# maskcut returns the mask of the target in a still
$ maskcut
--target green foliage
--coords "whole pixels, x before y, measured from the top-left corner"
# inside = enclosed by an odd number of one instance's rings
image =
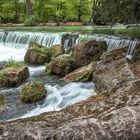
[[[37,24],[37,18],[36,17],[31,15],[31,16],[25,18],[25,20],[24,24],[27,26],[31,26]]]
[[[138,0],[107,0],[100,0],[96,5],[94,12],[94,16],[93,18],[96,22],[101,24],[112,23],[117,23],[115,22],[124,23],[139,23],[140,19],[140,1]],[[97,0],[93,0],[95,1]]]
[[[36,24],[37,21],[41,22],[56,21],[66,22],[67,21],[77,21],[81,20],[83,22],[87,22],[90,20],[91,16],[91,11],[92,7],[91,4],[91,0],[47,0],[49,1],[44,0],[28,0],[28,2],[30,1],[31,5],[28,5],[27,0],[26,2],[21,0],[1,0],[0,3],[0,16],[1,22],[22,22],[24,21],[27,26],[33,25]],[[33,10],[32,14],[30,15],[27,14],[27,11],[30,12],[30,10]],[[32,9],[27,9],[27,8],[31,8]],[[39,20],[37,18],[38,16]],[[26,11],[25,9],[26,6]]]

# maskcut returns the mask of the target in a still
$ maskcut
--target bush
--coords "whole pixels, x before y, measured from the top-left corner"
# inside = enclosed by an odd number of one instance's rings
[[[26,17],[25,20],[24,24],[27,26],[31,26],[37,24],[37,20],[35,16],[28,16],[30,17]]]

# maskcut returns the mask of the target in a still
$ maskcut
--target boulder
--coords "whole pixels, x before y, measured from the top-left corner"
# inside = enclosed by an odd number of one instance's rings
[[[135,49],[131,48],[132,49],[133,49],[132,57],[131,61],[136,61],[140,60],[140,43],[138,44],[133,48]]]
[[[50,49],[51,57],[54,58],[52,57],[57,57],[58,55],[62,55],[65,51],[64,47],[61,45],[57,44],[50,47]]]
[[[1,113],[4,109],[5,111],[5,99],[4,95],[0,94],[0,111]]]
[[[96,63],[97,62],[91,62],[91,63],[85,66],[81,67],[66,75],[63,79],[64,81],[69,82],[79,81],[84,82],[85,82],[93,79],[92,78],[93,73]]]
[[[13,87],[18,86],[18,85],[29,77],[29,70],[27,66],[22,66],[17,68],[15,67],[16,68],[12,67],[6,68],[2,71],[0,78],[1,76],[0,81],[0,85],[6,87]]]
[[[115,49],[104,53],[101,57],[101,61],[97,63],[95,70],[93,74],[93,81],[95,85],[96,91],[100,93],[100,94],[109,93],[107,94],[113,93],[118,89],[124,86],[127,86],[127,83],[130,81],[138,79],[138,77],[136,76],[131,68],[130,64],[127,61],[125,57],[126,57],[127,50],[126,47],[122,47],[120,48]]]
[[[51,57],[49,49],[40,45],[36,43],[31,43],[29,46],[29,47],[25,55],[24,59],[25,63],[33,65],[41,65],[45,63],[49,62]]]
[[[46,67],[50,70],[49,71],[55,74],[63,77],[64,76],[72,71],[72,66],[73,62],[72,58],[70,54],[63,54],[65,55],[61,55],[53,59],[52,60],[48,65],[48,67]]]
[[[86,65],[94,61],[96,61],[100,60],[100,56],[107,50],[107,46],[105,41],[100,42],[94,41],[96,40],[91,40],[91,41],[79,43],[73,46],[72,49],[72,54],[74,58],[74,67],[75,69]]]
[[[34,103],[41,100],[45,97],[46,93],[45,85],[41,82],[37,81],[33,81],[26,84],[27,85],[22,86],[20,97],[22,102],[27,103]]]

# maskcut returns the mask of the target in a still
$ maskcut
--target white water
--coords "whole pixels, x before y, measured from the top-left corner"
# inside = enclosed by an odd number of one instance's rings
[[[23,61],[24,60],[24,56],[26,52],[26,49],[24,48],[18,48],[20,49],[15,48],[7,47],[1,44],[0,45],[0,61],[7,61],[7,60],[12,58],[17,61]]]
[[[32,77],[36,75],[38,75],[44,72],[45,72],[45,68],[47,67],[43,66],[34,66],[36,67],[32,66],[29,66],[30,76]]]
[[[42,44],[43,46],[50,47],[52,45],[56,44],[60,44],[61,42],[61,35],[59,34],[44,33],[38,32],[0,32],[0,43],[8,47],[19,48],[27,48],[31,41],[32,42],[37,42],[35,43]]]
[[[49,47],[55,44],[61,44],[62,35],[64,34],[60,33],[51,33],[33,32],[0,32],[0,44],[3,44],[4,46],[16,48],[26,48],[29,46],[30,42],[37,42],[37,43],[47,47]],[[68,48],[69,44],[73,44],[72,45],[79,42],[84,39],[87,40],[85,39],[89,40],[94,39],[98,41],[106,41],[108,46],[108,49],[111,49],[116,48],[120,46],[125,46],[123,45],[130,47],[128,48],[132,48],[138,44],[136,43],[140,43],[138,40],[133,40],[126,38],[122,38],[113,36],[105,35],[96,35],[98,34],[92,35],[85,35],[79,34],[78,38],[77,39],[73,39],[71,35],[70,38],[66,38],[63,43],[65,48]],[[75,36],[73,36],[73,37],[77,37]]]
[[[58,111],[69,106],[79,102],[85,100],[90,97],[94,95],[95,95],[95,93],[93,89],[93,83],[91,82],[89,83],[70,83],[66,85],[61,87],[62,86],[56,85],[55,86],[47,85],[46,83],[47,95],[43,105],[38,106],[37,108],[31,111],[23,116],[21,117],[24,118],[38,115],[45,112],[54,111]]]

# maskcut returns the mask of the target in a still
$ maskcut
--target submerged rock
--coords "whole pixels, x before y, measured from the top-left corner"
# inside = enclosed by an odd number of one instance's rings
[[[49,62],[51,57],[50,52],[51,51],[47,48],[40,45],[36,43],[31,43],[25,55],[24,59],[25,63],[35,65],[39,65]]]
[[[52,60],[48,65],[48,67],[49,71],[55,74],[63,77],[64,76],[72,71],[72,67],[73,61],[71,55],[72,54],[63,54],[65,55],[61,55],[57,57],[52,59]]]
[[[59,55],[62,55],[65,51],[64,47],[61,45],[57,44],[50,47],[51,58],[56,57]]]
[[[66,75],[63,79],[64,81],[69,82],[78,81],[85,82],[93,79],[92,78],[92,77],[96,62],[91,62],[91,63],[85,66],[81,67]]]
[[[45,97],[46,93],[45,85],[41,82],[33,81],[32,82],[25,84],[27,85],[22,86],[21,93],[20,97],[22,102],[27,103],[34,103],[41,100]]]
[[[72,47],[72,54],[74,58],[74,67],[75,69],[86,65],[94,61],[96,61],[100,60],[100,56],[107,50],[107,47],[106,42],[98,42],[94,40],[91,41],[80,43],[77,44]]]
[[[29,77],[29,71],[28,67],[23,65],[24,66],[14,67],[10,67],[6,68],[3,70],[2,70],[0,78],[0,86],[5,87],[13,87],[18,86],[18,85]]]

